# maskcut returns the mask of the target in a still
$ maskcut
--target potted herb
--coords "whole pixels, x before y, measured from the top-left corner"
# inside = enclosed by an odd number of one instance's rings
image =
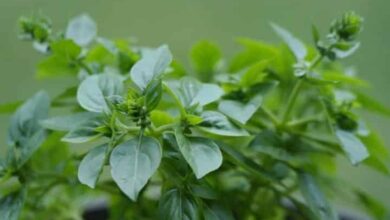
[[[342,66],[339,61],[351,55],[359,48],[358,35],[362,29],[362,18],[353,12],[348,12],[332,23],[329,32],[323,36],[316,27],[312,27],[314,45],[306,45],[285,29],[275,24],[270,25],[284,44],[276,45],[242,37],[238,42],[244,48],[228,62],[223,58],[220,50],[214,43],[202,41],[194,45],[190,53],[192,68],[188,71],[172,55],[167,45],[152,48],[140,46],[126,40],[112,40],[98,36],[95,22],[85,14],[72,19],[64,32],[57,32],[45,16],[24,17],[20,19],[21,39],[32,41],[34,47],[45,56],[37,67],[37,77],[44,78],[67,76],[77,79],[74,85],[59,94],[49,94],[42,90],[25,101],[3,104],[0,108],[2,113],[13,113],[8,131],[7,154],[1,159],[0,174],[0,219],[81,219],[82,213],[91,201],[102,201],[110,219],[224,219],[318,219],[327,220],[340,218],[331,203],[330,198],[346,199],[376,219],[389,219],[386,208],[363,191],[335,177],[336,157],[340,155],[355,165],[368,166],[388,176],[388,154],[378,135],[366,125],[356,110],[361,109],[389,116],[390,110],[363,93],[360,88],[368,83],[357,77],[351,69]]]

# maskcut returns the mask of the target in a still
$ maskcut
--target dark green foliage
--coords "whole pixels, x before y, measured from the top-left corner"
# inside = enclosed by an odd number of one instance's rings
[[[47,17],[21,18],[21,38],[33,41],[35,48],[46,56],[38,65],[37,76],[42,77],[67,76],[77,78],[79,82],[51,100],[46,92],[39,92],[25,102],[15,102],[0,105],[0,113],[9,113],[16,110],[11,120],[7,153],[0,161],[0,220],[27,219],[79,219],[84,202],[103,196],[108,201],[112,219],[164,219],[175,220],[192,219],[221,220],[242,219],[246,220],[259,219],[273,220],[284,219],[338,219],[332,205],[332,191],[344,191],[355,195],[353,203],[364,207],[375,219],[388,219],[388,210],[372,197],[351,186],[342,185],[335,179],[336,157],[343,155],[354,165],[366,165],[388,176],[386,161],[390,158],[377,133],[368,128],[356,110],[360,108],[386,116],[390,115],[389,109],[361,92],[361,87],[368,85],[337,62],[358,50],[357,36],[362,29],[363,19],[350,11],[332,23],[329,33],[323,38],[316,26],[312,28],[314,46],[306,45],[281,26],[271,25],[283,42],[280,46],[250,39],[240,39],[239,43],[245,48],[229,62],[223,62],[222,52],[215,44],[205,41],[198,42],[189,53],[194,71],[187,71],[175,60],[166,44],[156,48],[136,46],[124,40],[109,40],[98,36],[96,23],[87,15],[81,15],[71,20],[64,34],[55,34]],[[50,107],[61,108],[65,114],[48,117]],[[69,148],[68,144],[84,143],[78,148]]]

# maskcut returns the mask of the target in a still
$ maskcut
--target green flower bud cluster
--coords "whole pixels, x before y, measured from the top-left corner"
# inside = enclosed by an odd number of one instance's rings
[[[354,12],[347,12],[339,19],[334,21],[331,27],[331,32],[336,34],[340,39],[347,41],[353,41],[360,32],[361,32],[362,28],[363,18],[358,15]]]
[[[124,101],[116,105],[116,109],[120,112],[130,117],[132,121],[136,123],[137,126],[145,127],[149,125],[150,123],[149,116],[146,108],[144,105],[144,98],[140,96],[140,94],[136,91],[132,89],[129,89],[128,93]]]
[[[41,17],[24,17],[20,18],[19,23],[19,24],[21,31],[20,38],[26,40],[35,40],[41,43],[49,40],[52,31],[51,26],[51,22],[49,19],[39,16]]]

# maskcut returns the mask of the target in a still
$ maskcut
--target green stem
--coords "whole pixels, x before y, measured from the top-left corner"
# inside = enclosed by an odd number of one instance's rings
[[[274,125],[278,125],[280,123],[278,118],[270,111],[264,107],[261,107],[261,109],[267,117],[271,120]]]

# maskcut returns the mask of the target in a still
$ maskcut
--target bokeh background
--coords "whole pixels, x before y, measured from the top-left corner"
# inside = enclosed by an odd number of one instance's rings
[[[90,14],[99,25],[99,35],[116,38],[135,37],[141,45],[156,46],[166,42],[174,54],[180,61],[188,64],[188,52],[192,44],[201,39],[210,39],[222,47],[225,56],[228,60],[239,48],[233,39],[242,36],[273,42],[278,42],[269,25],[270,21],[275,22],[294,32],[296,36],[307,42],[311,41],[310,26],[315,23],[325,34],[331,21],[347,10],[354,10],[365,17],[365,29],[361,36],[362,47],[354,56],[345,60],[346,64],[355,66],[363,78],[371,82],[372,87],[366,91],[378,99],[390,107],[390,0],[329,0],[325,1],[315,0],[153,0],[7,0],[0,0],[0,103],[25,99],[43,87],[53,94],[57,94],[72,82],[67,78],[59,78],[42,81],[37,81],[34,76],[36,64],[42,57],[33,50],[30,43],[20,42],[17,38],[17,20],[19,16],[40,12],[51,17],[55,28],[60,29],[65,27],[69,19],[83,12]],[[390,208],[390,178],[364,168],[357,169],[348,164],[346,160],[341,157],[339,173],[343,178],[373,194]],[[390,146],[390,120],[367,114],[370,125],[380,132],[384,138],[386,144]],[[5,143],[9,116],[0,116],[0,143]]]

